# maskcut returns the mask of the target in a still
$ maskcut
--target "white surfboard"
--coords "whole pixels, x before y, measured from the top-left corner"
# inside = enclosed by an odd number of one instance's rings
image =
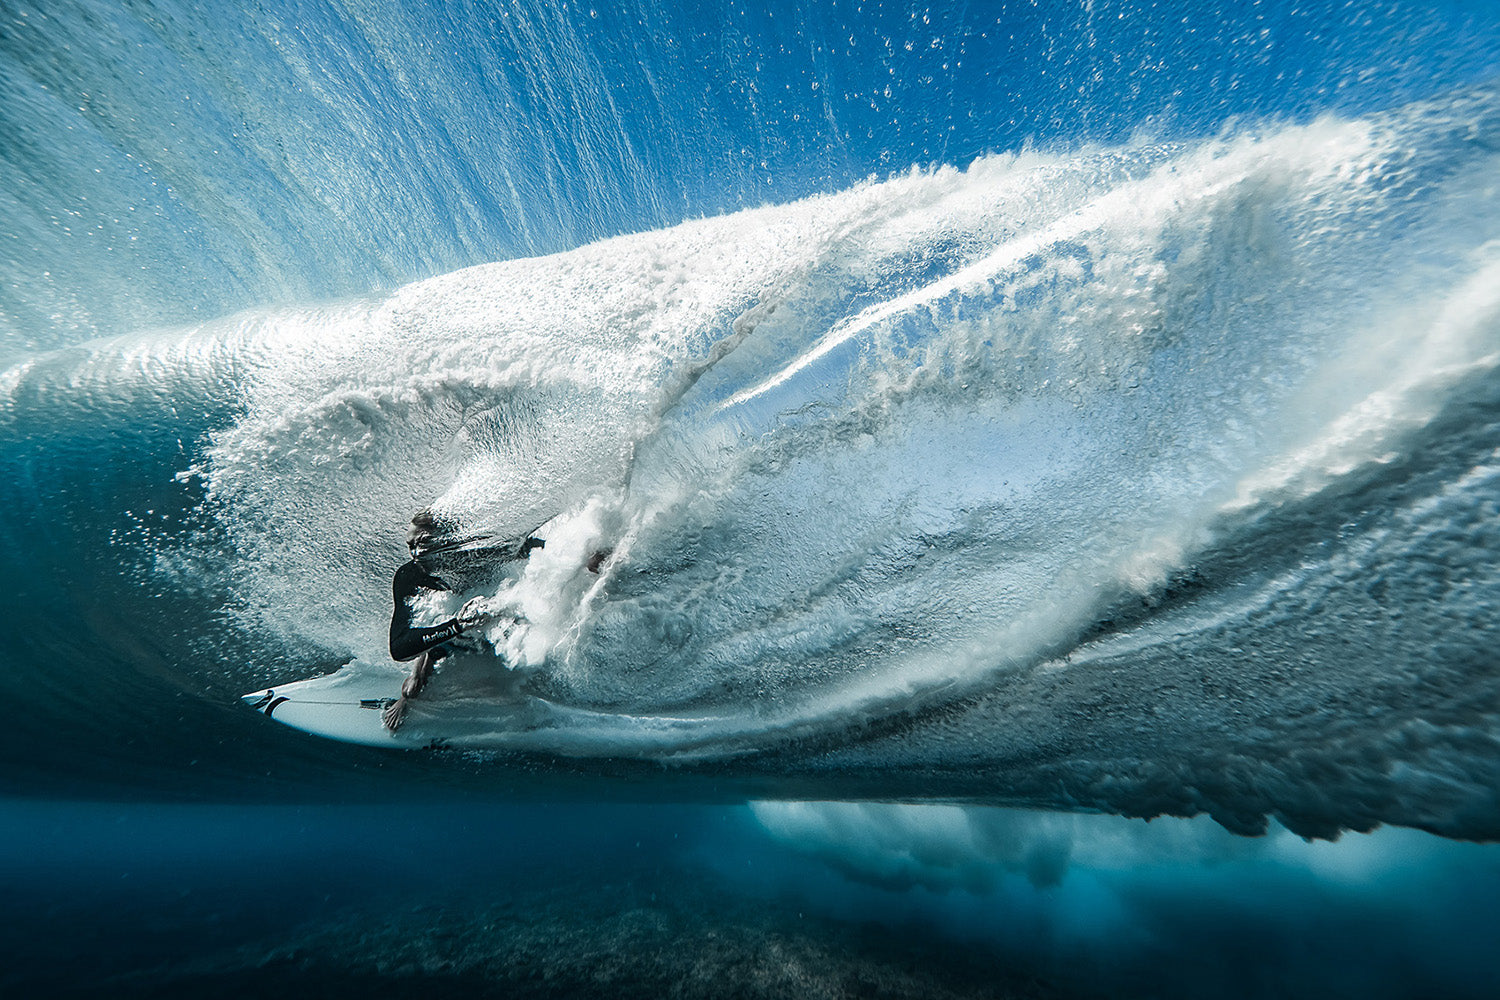
[[[278,722],[315,735],[351,743],[382,746],[410,746],[412,742],[398,738],[399,730],[393,732],[384,726],[383,712],[399,695],[404,673],[371,669],[352,663],[333,674],[278,685],[241,696],[246,704]]]
[[[277,685],[241,696],[244,703],[274,720],[313,735],[356,744],[406,749],[445,746],[505,746],[513,743],[517,734],[540,723],[553,709],[544,702],[519,694],[520,677],[491,656],[446,656],[419,698],[409,699],[401,725],[393,732],[384,726],[383,711],[398,698],[408,671],[396,664],[374,664],[356,660],[332,674]]]

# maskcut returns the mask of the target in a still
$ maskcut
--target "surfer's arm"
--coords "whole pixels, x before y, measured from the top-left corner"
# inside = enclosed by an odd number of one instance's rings
[[[455,618],[441,624],[424,629],[410,628],[398,631],[393,625],[390,641],[390,650],[392,658],[399,662],[409,661],[430,649],[454,638],[464,631],[459,619]]]
[[[457,616],[437,625],[419,628],[413,624],[411,601],[421,590],[448,590],[439,579],[423,571],[414,563],[408,563],[398,568],[393,580],[393,601],[394,607],[390,628],[389,646],[392,658],[399,662],[410,661],[430,649],[454,638],[465,630]]]
[[[424,652],[474,628],[485,624],[497,617],[497,613],[489,606],[489,601],[483,597],[473,597],[466,603],[457,616],[439,625],[423,629],[411,627],[408,623],[398,621],[399,614],[393,618],[391,645],[393,658],[402,661],[414,658]]]

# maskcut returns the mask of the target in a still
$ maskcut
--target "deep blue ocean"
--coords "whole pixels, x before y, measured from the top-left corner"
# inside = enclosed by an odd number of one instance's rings
[[[0,765],[0,993],[6,996],[819,997],[1493,997],[1500,982],[1500,5],[1486,2],[1235,4],[1037,0],[943,5],[282,0],[251,3],[0,1],[0,573],[6,610]],[[241,694],[339,670],[401,686],[385,640],[408,518],[428,506],[463,533],[544,533],[548,546],[484,594],[518,618],[485,634],[499,655],[439,672],[388,749],[318,739],[250,710]]]

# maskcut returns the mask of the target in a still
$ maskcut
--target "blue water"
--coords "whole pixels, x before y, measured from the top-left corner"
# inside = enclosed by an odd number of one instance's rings
[[[0,5],[0,576],[9,584],[0,854],[6,992],[82,994],[686,995],[1491,995],[1500,869],[1500,682],[1491,642],[1500,595],[1500,199],[1500,15],[1485,3],[1181,6],[1109,2],[895,5],[266,3],[245,11],[169,3]],[[526,693],[480,714],[440,752],[380,751],[305,737],[244,709],[239,694],[340,668],[384,672],[389,585],[409,513],[428,504],[467,528],[516,532],[547,521],[548,547],[498,593],[528,620],[497,641]],[[423,695],[436,709],[473,700],[453,670]],[[597,577],[580,567],[600,547],[615,553]]]

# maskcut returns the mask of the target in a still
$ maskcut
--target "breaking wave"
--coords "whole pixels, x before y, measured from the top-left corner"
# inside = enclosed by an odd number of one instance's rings
[[[1500,497],[1500,227],[1492,185],[1500,169],[1500,94],[1482,87],[1393,111],[1266,126],[1216,138],[1001,155],[589,245],[566,253],[473,267],[366,298],[313,308],[250,312],[189,329],[102,340],[28,357],[0,377],[0,420],[14,489],[49,511],[10,556],[38,577],[84,563],[58,526],[108,544],[121,592],[168,610],[87,615],[80,626],[114,651],[149,649],[155,678],[209,702],[353,661],[382,670],[390,580],[410,512],[429,503],[472,530],[518,532],[544,524],[548,544],[500,594],[527,622],[496,638],[528,694],[464,743],[501,751],[677,763],[775,787],[1110,809],[1131,814],[1209,811],[1232,829],[1258,830],[1270,813],[1300,833],[1394,821],[1467,836],[1499,835],[1500,686],[1485,639],[1500,590],[1494,516]],[[596,576],[583,566],[599,550],[613,553]],[[432,698],[464,696],[440,675]]]

